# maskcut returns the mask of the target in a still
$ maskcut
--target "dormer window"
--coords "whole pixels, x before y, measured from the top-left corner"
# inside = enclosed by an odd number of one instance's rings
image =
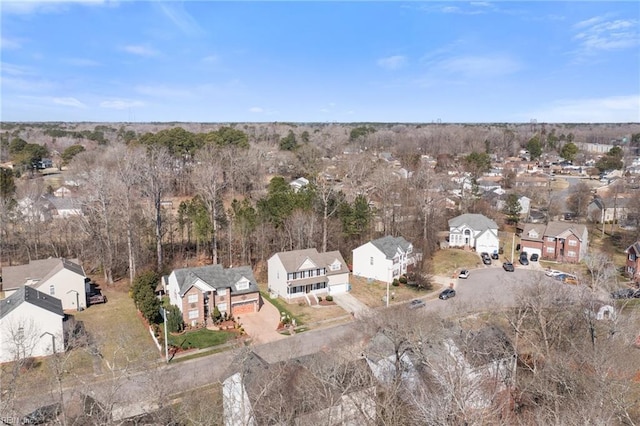
[[[249,287],[250,282],[244,278],[236,283],[236,289],[239,290],[247,290]]]
[[[530,230],[528,234],[529,237],[534,238],[538,238],[539,236],[539,234],[534,230]]]
[[[341,269],[341,264],[340,262],[336,260],[329,266],[329,269],[332,271],[336,271]]]

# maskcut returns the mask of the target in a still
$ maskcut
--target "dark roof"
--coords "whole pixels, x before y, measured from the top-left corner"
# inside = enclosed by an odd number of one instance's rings
[[[411,245],[409,242],[402,237],[385,236],[381,238],[371,241],[372,244],[382,252],[384,253],[387,259],[393,259],[397,252],[398,248],[400,248],[406,252]]]
[[[631,249],[632,250],[633,250],[635,254],[640,254],[640,241],[636,241],[625,250],[625,253],[629,253]]]
[[[217,289],[230,288],[233,294],[244,294],[258,292],[257,282],[250,267],[246,266],[224,269],[223,266],[218,264],[199,267],[177,269],[173,271],[176,277],[180,290],[180,295],[183,296],[196,282],[199,279],[203,281],[212,287]],[[250,282],[248,289],[240,290],[236,288],[235,284],[244,277]]]
[[[0,318],[3,318],[24,302],[29,303],[46,310],[61,316],[64,317],[61,300],[46,294],[28,286],[22,286],[7,298],[0,301]]]

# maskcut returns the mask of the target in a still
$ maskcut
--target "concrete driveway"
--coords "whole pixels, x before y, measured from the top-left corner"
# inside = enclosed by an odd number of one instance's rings
[[[352,313],[355,318],[359,318],[370,313],[371,309],[366,305],[352,295],[348,293],[344,293],[333,296],[335,302],[348,313]]]
[[[276,330],[280,320],[280,315],[278,309],[267,300],[264,300],[260,311],[248,314],[240,315],[240,323],[246,332],[252,339],[252,344],[262,344],[287,338],[287,336],[280,334]]]

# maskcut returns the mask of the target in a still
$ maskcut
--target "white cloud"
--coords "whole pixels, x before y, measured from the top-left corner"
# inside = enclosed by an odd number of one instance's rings
[[[580,46],[579,54],[592,54],[599,51],[604,51],[619,50],[640,47],[640,33],[638,20],[634,19],[605,20],[605,17],[595,17],[590,19],[576,23],[573,28],[579,31],[572,37]]]
[[[31,68],[19,65],[4,62],[0,62],[0,69],[2,73],[16,76],[17,75],[34,75],[35,73]]]
[[[163,85],[140,85],[135,87],[136,92],[144,95],[163,98],[183,98],[191,96],[191,92],[187,89],[170,87]]]
[[[537,121],[548,122],[598,123],[621,122],[640,122],[640,95],[628,95],[626,96],[615,96],[600,98],[578,99],[565,99],[554,101],[549,105],[537,111],[527,113],[522,115],[523,118],[529,117],[536,117]]]
[[[202,62],[209,63],[214,63],[218,61],[219,60],[218,56],[214,55],[210,55],[202,58]]]
[[[2,11],[3,13],[24,15],[36,13],[61,13],[67,11],[70,5],[87,5],[91,6],[108,4],[110,5],[117,4],[117,1],[97,0],[22,0],[20,1],[12,1],[2,2]]]
[[[521,64],[517,61],[507,56],[501,55],[480,56],[468,55],[449,58],[441,61],[436,66],[446,72],[471,77],[493,77],[511,74],[521,69]]]
[[[71,65],[81,67],[92,67],[99,66],[102,64],[99,62],[94,60],[83,58],[68,58],[63,60],[63,62],[64,62]]]
[[[21,40],[8,38],[7,38],[3,36],[1,37],[0,38],[0,49],[7,50],[14,50],[22,48],[22,44]]]
[[[407,57],[400,55],[394,55],[396,56],[391,56],[379,59],[378,59],[377,63],[380,67],[391,70],[396,70],[401,68],[405,66],[407,62]]]
[[[126,45],[120,49],[128,53],[140,56],[149,57],[156,56],[160,55],[158,51],[150,47],[141,45]]]
[[[59,97],[54,97],[53,99],[52,97],[52,102],[58,105],[68,106],[72,107],[81,108],[87,108],[85,107],[87,106],[77,99],[73,97],[65,97],[57,98]]]
[[[141,107],[145,105],[143,102],[135,100],[121,99],[111,99],[113,100],[108,100],[100,102],[100,107],[112,109],[121,110],[132,108]]]
[[[196,36],[204,34],[205,32],[197,22],[189,13],[185,11],[182,3],[172,2],[174,3],[166,3],[153,3],[154,5],[158,5],[163,14],[168,18],[185,34],[191,36]]]
[[[252,113],[263,113],[264,111],[264,109],[260,107],[250,107],[248,111]]]

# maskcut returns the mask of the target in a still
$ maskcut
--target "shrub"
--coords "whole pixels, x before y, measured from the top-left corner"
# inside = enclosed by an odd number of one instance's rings
[[[407,284],[407,277],[404,275],[400,277],[399,282],[403,284]]]
[[[394,279],[392,283],[392,285],[396,287],[400,285],[400,281],[399,283],[398,279]]]
[[[319,303],[320,302],[322,301],[322,297],[320,295],[318,298]]]
[[[220,311],[217,306],[215,306],[213,312],[211,313],[212,321],[213,319],[214,323],[218,323],[221,322],[222,318],[223,317],[221,312]]]
[[[333,296],[329,295],[327,295],[325,299],[327,301],[332,302],[333,300]]]

